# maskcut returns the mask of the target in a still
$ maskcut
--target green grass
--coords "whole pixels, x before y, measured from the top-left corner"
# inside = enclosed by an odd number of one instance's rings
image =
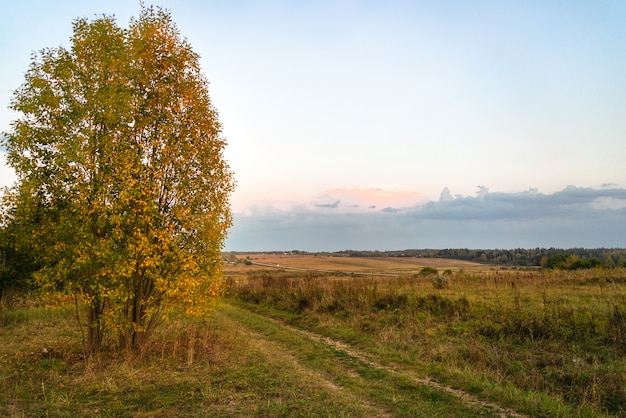
[[[269,338],[277,346],[270,350],[276,357],[280,357],[280,352],[285,351],[296,358],[298,366],[319,377],[337,392],[344,394],[346,404],[357,404],[365,398],[374,409],[362,416],[379,415],[382,411],[393,416],[409,416],[418,412],[423,416],[490,416],[484,408],[467,405],[450,394],[419,383],[411,377],[371,362],[367,359],[329,344],[325,340],[319,339],[319,334],[308,335],[303,338],[302,333],[282,323],[270,321],[264,315],[253,315],[250,311],[232,305],[227,307],[228,316],[249,329],[257,339]],[[299,370],[299,375],[308,374]]]
[[[95,358],[83,359],[71,316],[71,309],[63,307],[22,307],[0,312],[5,325],[0,332],[0,416],[14,417],[29,416],[277,416],[404,416],[416,411],[429,416],[481,416],[480,409],[465,405],[445,394],[433,394],[431,390],[406,381],[385,371],[377,370],[346,354],[282,324],[225,303],[209,321],[173,320],[164,326],[140,355],[118,352],[105,353]],[[41,355],[41,346],[51,351],[50,355]]]
[[[200,320],[170,317],[140,354],[111,350],[89,359],[84,358],[72,301],[51,302],[32,296],[10,306],[0,307],[0,416],[14,417],[31,416],[169,417],[186,416],[497,416],[521,414],[532,416],[622,416],[626,414],[626,276],[625,270],[574,272],[512,272],[454,273],[447,287],[435,288],[429,278],[346,276],[277,271],[260,271],[253,267],[231,280],[229,293],[211,318]]]
[[[232,303],[224,303],[209,321],[172,320],[163,327],[142,353],[109,352],[84,360],[69,307],[21,307],[0,311],[0,316],[5,323],[0,332],[0,416],[83,416],[109,417],[117,416],[328,416],[492,416],[490,409],[467,403],[450,394],[419,383],[411,377],[371,362],[326,342],[320,334],[309,334],[286,324],[252,312]],[[50,354],[41,355],[41,347],[46,347]],[[21,319],[6,325],[15,316]]]
[[[208,322],[174,321],[164,327],[151,346],[146,348],[141,356],[114,353],[87,360],[80,358],[80,343],[75,340],[57,339],[56,334],[72,332],[72,324],[62,320],[43,325],[38,319],[41,308],[19,308],[11,313],[1,312],[4,317],[13,317],[16,311],[27,318],[2,329],[0,333],[0,416],[236,416],[291,416],[324,415],[369,416],[372,410],[354,402],[346,402],[341,393],[331,388],[315,373],[302,373],[297,362],[287,361],[288,355],[276,355],[280,348],[271,339],[264,343],[220,310]],[[45,307],[48,317],[58,317],[62,309]],[[39,351],[42,346],[52,348],[52,355],[44,358]]]
[[[353,278],[349,280],[328,280],[278,272],[274,275],[251,272],[247,277],[232,281],[231,296],[255,308],[284,318],[294,315],[290,321],[355,345],[379,357],[381,362],[395,362],[433,376],[444,383],[532,415],[572,416],[622,415],[626,413],[626,303],[624,282],[625,270],[592,270],[576,272],[534,272],[504,271],[476,274],[456,273],[446,288],[438,289],[428,279],[392,278]]]

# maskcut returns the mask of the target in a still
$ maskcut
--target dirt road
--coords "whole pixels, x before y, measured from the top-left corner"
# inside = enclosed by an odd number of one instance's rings
[[[251,345],[258,350],[288,366],[292,373],[297,373],[303,380],[315,382],[319,390],[332,391],[342,397],[345,402],[358,406],[363,416],[391,417],[396,416],[480,416],[519,417],[523,416],[514,411],[476,397],[460,390],[440,384],[425,376],[421,376],[396,364],[384,364],[372,354],[363,352],[347,344],[317,333],[301,329],[261,314],[253,312],[246,306],[227,302],[221,309],[228,321],[248,338]]]

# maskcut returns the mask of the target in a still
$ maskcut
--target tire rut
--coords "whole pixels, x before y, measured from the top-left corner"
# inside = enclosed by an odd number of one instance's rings
[[[483,409],[487,409],[496,416],[505,417],[523,418],[528,416],[519,413],[509,408],[503,407],[495,403],[481,399],[465,391],[441,384],[429,378],[421,377],[412,372],[408,371],[399,370],[393,367],[383,365],[373,360],[366,354],[345,343],[332,338],[296,327],[279,320],[252,311],[239,306],[228,305],[236,309],[243,309],[249,313],[265,320],[281,326],[295,333],[299,333],[309,339],[315,341],[322,343],[355,359],[372,368],[406,378],[415,383],[448,393],[460,399],[467,404]]]
[[[367,401],[352,394],[325,377],[318,371],[310,368],[300,362],[297,358],[287,351],[282,346],[265,335],[252,330],[248,327],[235,319],[227,318],[234,324],[236,323],[240,328],[240,332],[248,337],[248,341],[262,352],[276,354],[280,355],[281,359],[291,365],[297,373],[319,383],[322,386],[331,391],[341,392],[343,395],[352,400],[354,404],[358,404],[374,416],[385,418],[391,417],[387,411]],[[247,310],[246,312],[273,323],[282,326],[287,325],[266,317]],[[292,332],[298,332],[297,328],[287,326],[287,329]],[[228,305],[232,308],[238,308]]]

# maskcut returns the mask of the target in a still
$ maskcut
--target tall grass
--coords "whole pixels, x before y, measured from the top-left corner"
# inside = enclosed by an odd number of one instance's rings
[[[230,296],[251,305],[277,310],[304,324],[321,329],[416,368],[424,368],[444,381],[501,400],[510,387],[518,392],[516,402],[526,403],[529,412],[538,413],[543,408],[553,408],[552,412],[558,413],[558,407],[547,405],[553,402],[572,406],[582,415],[590,411],[620,415],[626,413],[626,269],[577,271],[495,271],[478,274],[455,273],[450,276],[446,286],[435,286],[430,277],[356,277],[273,271],[253,271],[244,278],[229,281]],[[542,398],[543,407],[535,405]],[[531,394],[546,394],[538,397]]]

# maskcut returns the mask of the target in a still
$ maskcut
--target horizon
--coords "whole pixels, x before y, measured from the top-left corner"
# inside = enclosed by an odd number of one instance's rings
[[[626,250],[626,247],[581,247],[559,248],[555,247],[513,248],[464,248],[451,247],[447,248],[402,248],[387,250],[368,250],[346,249],[334,251],[308,251],[295,249],[287,250],[247,251],[230,251],[224,250],[223,253],[254,254],[261,254],[266,253],[268,254],[279,253],[287,255],[310,254],[327,254],[350,253],[392,253],[414,251],[437,251],[456,250],[479,251],[513,251],[517,250],[526,251],[536,250],[557,251],[587,250],[592,251],[596,250],[600,251],[605,250],[610,251],[614,251]]]

